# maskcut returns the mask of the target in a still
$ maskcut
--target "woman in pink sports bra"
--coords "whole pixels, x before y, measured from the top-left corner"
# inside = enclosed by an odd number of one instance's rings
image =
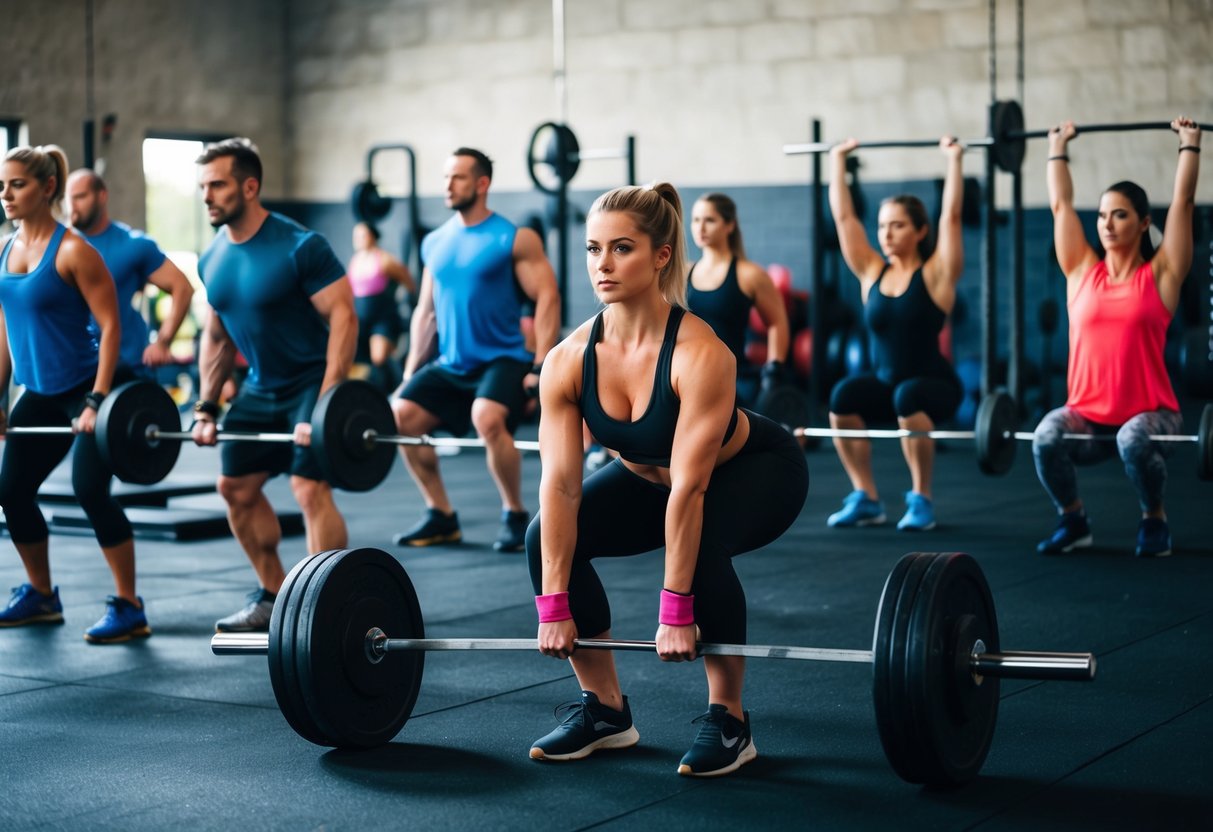
[[[405,327],[396,302],[396,284],[403,285],[411,296],[417,289],[408,267],[380,247],[378,230],[368,223],[360,222],[354,226],[352,238],[354,252],[347,270],[354,296],[359,323],[359,355],[369,358],[371,366],[369,381],[388,392],[401,382],[402,370],[395,363],[393,355]]]
[[[1148,436],[1180,433],[1183,423],[1163,359],[1166,331],[1174,313],[1193,257],[1192,221],[1202,132],[1195,121],[1181,116],[1170,124],[1179,137],[1177,174],[1161,244],[1155,252],[1149,237],[1149,202],[1143,189],[1127,180],[1110,186],[1100,197],[1097,225],[1102,255],[1088,243],[1074,205],[1067,144],[1078,132],[1070,120],[1050,129],[1047,178],[1058,262],[1066,278],[1069,327],[1068,401],[1045,416],[1034,432],[1033,450],[1038,476],[1061,516],[1057,529],[1036,548],[1045,555],[1066,552],[1093,543],[1090,523],[1078,494],[1075,467],[1120,455],[1142,510],[1135,553],[1146,558],[1170,555],[1172,544],[1163,501],[1167,472],[1165,460],[1174,444],[1151,442]],[[1067,432],[1115,438],[1115,442],[1063,439]]]

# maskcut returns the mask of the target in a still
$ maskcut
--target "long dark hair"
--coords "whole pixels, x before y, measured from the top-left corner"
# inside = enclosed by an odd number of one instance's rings
[[[735,202],[727,195],[717,192],[712,192],[700,196],[698,201],[703,201],[712,205],[721,218],[726,223],[734,223],[734,228],[727,240],[731,254],[740,259],[745,259],[746,255],[740,224],[737,220],[737,210]]]
[[[917,197],[910,194],[900,194],[885,198],[881,204],[893,204],[901,206],[906,212],[913,226],[917,230],[928,228],[928,233],[918,242],[917,251],[924,264],[934,251],[935,245],[934,237],[929,226],[928,214],[924,203]]]
[[[1115,192],[1125,197],[1130,203],[1139,218],[1150,219],[1150,208],[1148,196],[1143,188],[1132,181],[1124,180],[1109,186],[1104,193]],[[1140,252],[1144,261],[1149,262],[1155,254],[1155,249],[1149,233],[1148,225],[1143,231],[1140,243]]]

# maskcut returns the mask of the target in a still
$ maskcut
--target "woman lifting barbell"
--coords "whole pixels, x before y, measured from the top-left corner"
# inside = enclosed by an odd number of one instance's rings
[[[793,437],[774,422],[735,406],[735,357],[704,322],[685,312],[686,284],[680,198],[671,184],[613,189],[596,200],[587,217],[587,267],[594,290],[607,309],[579,327],[548,355],[541,379],[541,511],[528,529],[526,544],[539,618],[538,642],[543,654],[570,660],[583,693],[561,725],[532,745],[532,759],[576,760],[600,748],[622,748],[639,740],[610,652],[573,651],[578,634],[609,638],[611,609],[591,559],[641,554],[665,546],[664,577],[656,637],[657,651],[665,661],[694,660],[697,640],[745,643],[746,601],[731,557],[769,544],[789,527],[802,509],[809,482],[804,455]],[[709,707],[696,740],[679,765],[679,774],[702,776],[725,774],[756,757],[748,717],[742,706],[744,659],[736,656],[706,656]],[[581,425],[583,418],[596,437],[621,456],[582,481]]]
[[[1071,120],[1050,129],[1047,180],[1058,263],[1066,279],[1069,338],[1068,397],[1065,405],[1046,414],[1034,432],[1033,450],[1038,476],[1061,516],[1057,529],[1036,547],[1043,554],[1066,552],[1092,544],[1091,528],[1077,489],[1075,464],[1094,464],[1118,452],[1139,499],[1142,516],[1137,534],[1136,555],[1150,557],[1170,555],[1172,543],[1163,501],[1167,471],[1165,459],[1173,450],[1172,443],[1151,442],[1151,434],[1178,434],[1182,428],[1182,419],[1164,362],[1165,336],[1193,257],[1192,217],[1198,172],[1201,130],[1195,121],[1181,116],[1170,124],[1180,137],[1174,193],[1160,247],[1154,252],[1149,236],[1149,203],[1143,188],[1128,180],[1111,185],[1100,198],[1097,226],[1102,255],[1088,243],[1074,204],[1067,145],[1077,132]],[[1109,443],[1062,438],[1064,433],[1116,436],[1115,452]]]
[[[0,627],[63,622],[62,605],[50,576],[48,527],[36,501],[40,485],[71,450],[73,491],[88,518],[112,572],[116,588],[101,619],[84,633],[92,643],[117,642],[150,635],[141,599],[136,594],[135,553],[131,524],[110,492],[111,473],[101,459],[93,433],[98,409],[111,386],[119,358],[119,315],[114,284],[99,254],[78,234],[57,221],[51,209],[62,201],[68,169],[66,157],[58,146],[12,148],[0,168],[0,193],[6,217],[21,224],[0,255],[0,389],[7,391],[11,374],[26,390],[16,402],[7,421],[14,426],[71,424],[78,434],[8,437],[0,471],[0,498],[11,537],[25,567],[29,581],[14,589],[6,608],[0,611]],[[96,343],[88,330],[91,314],[102,333]],[[6,421],[0,409],[0,434]]]
[[[948,159],[936,245],[932,246],[926,210],[921,201],[912,195],[897,195],[882,201],[878,221],[880,253],[871,247],[856,211],[846,180],[846,155],[861,144],[852,138],[831,149],[830,204],[844,261],[861,283],[865,322],[872,338],[874,372],[845,378],[831,390],[830,421],[832,429],[864,429],[871,422],[896,420],[903,430],[928,431],[954,414],[964,396],[960,379],[939,348],[938,337],[956,300],[956,285],[964,265],[961,231],[963,145],[946,135],[939,144]],[[832,527],[875,525],[886,522],[872,470],[870,440],[835,437],[835,445],[853,490],[827,522]],[[900,441],[911,476],[911,489],[906,495],[907,510],[896,527],[910,531],[928,530],[936,526],[932,489],[934,439],[908,436]]]

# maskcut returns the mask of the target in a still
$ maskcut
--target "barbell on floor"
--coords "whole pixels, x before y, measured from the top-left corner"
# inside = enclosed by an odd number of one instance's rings
[[[1007,473],[1013,465],[1018,442],[1034,440],[1034,432],[1014,430],[1019,416],[1017,408],[1010,394],[1000,392],[984,397],[978,409],[974,430],[849,429],[835,428],[791,427],[795,436],[848,439],[925,438],[943,440],[975,440],[978,465],[986,474],[999,475]],[[1197,476],[1203,480],[1213,480],[1213,404],[1207,404],[1202,411],[1197,435],[1161,434],[1147,436],[1152,441],[1196,444],[1197,448]],[[1084,441],[1115,441],[1115,435],[1096,435],[1069,432],[1062,434],[1062,439]]]
[[[907,782],[955,786],[976,777],[989,751],[997,717],[1000,678],[1085,681],[1094,678],[1097,660],[1089,653],[1015,652],[1001,650],[993,599],[977,560],[963,553],[904,555],[888,576],[879,602],[872,650],[752,645],[700,644],[700,654],[871,664],[873,668],[873,696],[880,741],[893,768]],[[299,562],[286,578],[275,603],[268,634],[216,634],[210,643],[216,655],[266,655],[275,698],[287,722],[301,737],[321,746],[367,749],[393,740],[408,720],[419,694],[425,652],[455,650],[537,650],[534,639],[425,639],[423,615],[412,583],[399,560],[378,549],[325,551]],[[654,642],[586,639],[577,642],[578,649],[655,650]]]

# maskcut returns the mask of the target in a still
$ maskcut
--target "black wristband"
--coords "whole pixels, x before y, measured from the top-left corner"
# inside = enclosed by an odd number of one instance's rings
[[[1187,145],[1189,146],[1180,146],[1177,151],[1179,152],[1189,151],[1198,154],[1200,153],[1201,149],[1199,146]]]
[[[105,398],[106,394],[95,390],[88,393],[84,396],[84,406],[92,409],[95,411],[99,411],[101,405]]]
[[[1070,161],[1068,155],[1064,154],[1049,156],[1047,160],[1049,162],[1058,160],[1068,162]]]
[[[193,409],[195,413],[208,416],[216,420],[220,412],[219,405],[213,401],[205,400],[199,400],[194,403]]]
[[[540,363],[532,365],[529,372],[532,374],[539,375],[541,373],[543,365],[541,361]]]

